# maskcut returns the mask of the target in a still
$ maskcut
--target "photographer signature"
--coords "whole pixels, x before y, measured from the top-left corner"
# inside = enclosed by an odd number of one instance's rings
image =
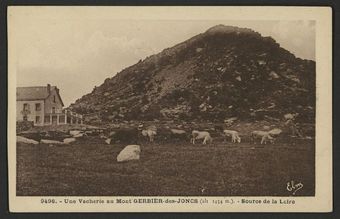
[[[303,188],[303,184],[300,182],[296,184],[295,183],[293,180],[289,182],[287,182],[287,187],[286,187],[288,191],[293,192],[292,194],[295,195],[295,193],[299,190]]]

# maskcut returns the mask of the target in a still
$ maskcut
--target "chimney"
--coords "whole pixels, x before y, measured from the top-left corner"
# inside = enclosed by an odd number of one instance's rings
[[[51,85],[49,84],[47,84],[47,90],[49,94],[51,91]]]

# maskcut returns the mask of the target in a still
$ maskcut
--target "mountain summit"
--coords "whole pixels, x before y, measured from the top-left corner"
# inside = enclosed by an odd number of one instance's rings
[[[298,112],[305,121],[313,121],[315,113],[315,62],[298,58],[288,51],[284,49],[271,37],[262,37],[259,33],[247,28],[218,25],[190,39],[149,57],[123,70],[113,77],[106,79],[102,85],[94,88],[92,92],[83,96],[69,107],[79,113],[87,114],[86,118],[90,122],[109,122],[115,120],[150,120],[154,119],[165,120],[171,119],[221,121],[229,117],[236,116],[243,120],[255,119],[261,119],[267,116],[281,119],[285,113]]]

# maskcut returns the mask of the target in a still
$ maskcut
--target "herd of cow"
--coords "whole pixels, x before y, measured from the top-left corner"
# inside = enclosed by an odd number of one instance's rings
[[[145,141],[152,142],[157,141],[161,142],[190,141],[191,144],[196,144],[196,142],[201,140],[203,144],[207,144],[212,143],[213,138],[223,137],[225,143],[229,138],[232,143],[241,143],[241,137],[245,139],[250,139],[251,144],[259,142],[261,144],[273,143],[282,132],[278,127],[270,130],[267,126],[267,131],[263,131],[255,130],[248,133],[250,134],[240,133],[235,130],[224,129],[222,126],[216,126],[212,128],[200,130],[196,129],[189,131],[177,127],[175,128],[166,127],[158,128],[154,125],[149,125],[145,127],[142,123],[137,127],[110,129],[80,130],[70,130],[67,132],[58,131],[40,132],[23,132],[18,134],[17,141],[21,142],[39,144],[37,143],[56,144],[69,144],[82,139],[86,141],[91,140],[91,138],[86,138],[91,136],[98,139],[97,137],[104,140],[106,144],[125,143],[140,144],[141,141]]]
[[[155,125],[151,125],[144,128],[142,124],[136,129],[132,130],[122,130],[112,131],[107,135],[102,135],[103,138],[106,138],[106,143],[110,144],[114,141],[122,141],[132,139],[139,139],[141,136],[146,137],[149,142],[154,142],[156,136],[161,136],[168,140],[176,140],[180,139],[184,140],[189,140],[190,138],[190,143],[195,144],[197,140],[202,140],[202,144],[212,143],[213,139],[209,131],[204,131],[194,130],[190,133],[185,130],[181,129],[170,128],[166,130],[157,130],[157,127]],[[251,132],[249,137],[250,137],[252,143],[256,143],[258,140],[260,144],[274,143],[275,139],[282,133],[282,130],[278,128],[273,129],[268,131],[260,131],[256,130]],[[232,143],[241,143],[241,139],[240,135],[238,131],[225,129],[219,126],[214,126],[213,130],[217,131],[220,135],[226,141],[230,138]]]

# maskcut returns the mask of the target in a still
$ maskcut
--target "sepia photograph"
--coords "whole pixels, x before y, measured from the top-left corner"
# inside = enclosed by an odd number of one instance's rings
[[[316,198],[316,150],[317,106],[318,94],[317,68],[320,64],[316,52],[317,24],[316,19],[287,17],[253,19],[236,17],[196,19],[182,18],[165,19],[160,16],[141,19],[128,19],[128,15],[110,17],[110,8],[91,10],[69,7],[26,7],[13,9],[9,15],[15,25],[10,26],[13,60],[15,96],[15,146],[14,168],[15,172],[14,197],[70,197],[64,204],[72,201],[72,197],[122,197],[114,201],[119,204],[130,201],[125,197],[143,197],[146,203],[163,202],[156,197],[192,197],[177,201],[195,203],[198,197],[283,197],[279,202],[287,205],[295,201],[283,198],[305,197]],[[240,203],[257,203],[252,200],[240,199]],[[330,71],[318,73],[332,75]],[[130,10],[125,8],[121,14]]]

